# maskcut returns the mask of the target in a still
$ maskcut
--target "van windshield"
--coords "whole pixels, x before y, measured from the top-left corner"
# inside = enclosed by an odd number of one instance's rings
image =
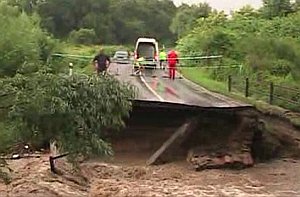
[[[144,42],[140,42],[138,45],[137,52],[138,58],[143,57],[146,59],[154,59],[155,57],[155,44],[153,43]]]

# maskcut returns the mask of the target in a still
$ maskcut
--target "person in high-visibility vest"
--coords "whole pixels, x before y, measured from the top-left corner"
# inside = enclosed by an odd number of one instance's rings
[[[163,66],[164,61],[165,63],[167,59],[167,54],[164,49],[162,49],[159,54],[160,68],[165,69],[164,64]]]
[[[167,58],[168,62],[169,70],[169,78],[173,80],[175,79],[176,65],[178,62],[179,64],[178,56],[175,50],[171,50],[168,54]]]
[[[145,58],[143,57],[141,57],[137,59],[134,64],[134,68],[138,70],[135,71],[136,75],[137,73],[141,74],[144,67],[143,68],[143,63],[145,63]]]

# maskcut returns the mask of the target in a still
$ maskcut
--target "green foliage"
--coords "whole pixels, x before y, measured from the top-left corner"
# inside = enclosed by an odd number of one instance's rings
[[[262,9],[263,16],[269,19],[274,18],[272,17],[282,16],[286,16],[293,11],[291,2],[289,1],[291,0],[263,0],[263,3],[264,5]]]
[[[189,79],[194,82],[212,91],[220,93],[225,93],[227,92],[227,88],[225,84],[221,82],[211,79],[211,77],[210,73],[203,69],[193,67],[195,68],[183,68],[182,70],[182,74]]]
[[[195,27],[196,21],[199,17],[204,18],[208,17],[211,12],[212,8],[206,3],[201,3],[197,5],[192,5],[190,6],[186,4],[181,5],[178,9],[175,16],[172,21],[171,25],[170,26],[170,30],[180,38],[184,35],[187,34],[185,33],[194,27]]]
[[[9,149],[11,146],[13,144],[17,141],[16,137],[12,131],[13,128],[8,123],[3,120],[4,121],[0,122],[0,152],[3,153],[8,153]]]
[[[40,62],[41,60],[46,61],[55,46],[55,42],[48,36],[43,32],[39,26],[39,19],[36,15],[30,16],[20,12],[17,8],[7,5],[4,1],[0,1],[0,29],[1,33],[0,46],[0,76],[13,76],[20,67],[28,64],[32,64]]]
[[[86,45],[95,44],[97,40],[97,39],[95,31],[92,29],[85,29],[83,28],[76,31],[77,30],[75,30],[70,33],[69,39],[72,43],[79,44],[88,44]]]
[[[243,69],[240,71],[234,68],[208,70],[206,71],[212,79],[223,81],[227,80],[228,75],[231,75],[238,90],[244,93],[244,82],[246,77],[248,77],[252,86],[251,95],[259,99],[268,100],[268,96],[269,82],[272,81],[279,85],[285,84],[286,87],[292,87],[299,90],[300,70],[300,39],[299,35],[300,19],[300,12],[285,14],[280,14],[276,17],[272,17],[272,20],[266,19],[263,13],[255,10],[248,6],[243,8],[233,14],[229,20],[222,12],[210,14],[208,18],[200,18],[197,22],[197,26],[179,41],[177,47],[183,55],[189,55],[197,52],[201,55],[223,55],[223,66],[238,65],[243,65]],[[277,90],[276,104],[292,109],[297,109],[298,105],[292,102],[299,102],[299,93],[288,92],[278,89]],[[261,85],[264,83],[268,85]]]
[[[4,93],[8,93],[13,95],[10,100],[12,106],[9,115],[9,121],[14,127],[13,131],[19,140],[30,144],[34,147],[44,147],[48,144],[50,140],[56,140],[59,144],[63,151],[68,151],[75,154],[92,155],[103,155],[111,153],[110,145],[105,141],[105,137],[109,132],[117,130],[124,126],[123,118],[128,116],[131,108],[131,103],[129,100],[135,96],[132,87],[125,84],[121,84],[115,79],[111,77],[103,77],[80,75],[75,75],[71,77],[53,74],[48,69],[44,68],[37,72],[27,75],[22,75],[18,74],[12,78],[3,79],[1,82],[1,88]]]
[[[292,68],[292,63],[286,60],[278,60],[274,62],[273,62],[272,66],[270,70],[271,75],[282,77],[286,77],[290,72]]]
[[[206,19],[198,19],[198,26],[186,36],[180,40],[178,46],[179,50],[185,53],[189,51],[197,51],[207,55],[219,54],[232,59],[248,66],[253,69],[254,72],[267,70],[273,74],[285,76],[291,73],[298,73],[297,69],[300,65],[298,61],[300,57],[298,52],[300,39],[297,38],[298,32],[298,25],[294,25],[300,21],[299,13],[296,13],[284,18],[277,18],[272,21],[255,17],[258,13],[249,8],[244,8],[240,11],[236,12],[231,20],[226,19],[222,13],[216,13],[212,14]],[[295,80],[298,80],[297,74],[292,74],[295,76]],[[278,72],[274,70],[278,68]]]
[[[176,8],[172,0],[154,0],[150,1],[146,0],[129,0],[125,1],[121,0],[88,0],[84,1],[80,0],[52,0],[50,1],[33,1],[34,3],[33,10],[39,13],[42,19],[42,23],[45,28],[59,38],[67,38],[72,31],[82,29],[94,29],[98,43],[110,44],[114,43],[123,44],[134,43],[136,38],[140,36],[147,36],[156,37],[159,41],[170,42],[174,41],[174,35],[170,32],[169,28],[172,19],[176,12]],[[26,12],[25,4],[19,4]]]

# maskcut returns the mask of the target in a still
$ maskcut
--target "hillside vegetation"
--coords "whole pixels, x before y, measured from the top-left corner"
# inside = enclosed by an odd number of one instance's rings
[[[274,99],[276,104],[299,111],[300,103],[300,38],[300,12],[297,3],[292,4],[287,1],[276,1],[276,4],[272,4],[273,1],[265,1],[264,7],[259,10],[255,10],[249,6],[246,6],[240,10],[233,13],[231,17],[226,16],[223,12],[211,12],[207,18],[201,18],[197,19],[197,25],[178,41],[178,49],[182,55],[189,55],[198,54],[211,56],[212,55],[223,55],[221,61],[213,61],[215,60],[187,63],[193,66],[204,66],[207,68],[195,69],[190,69],[190,72],[205,72],[210,74],[209,77],[216,80],[227,82],[229,74],[232,78],[232,83],[233,87],[241,92],[245,92],[245,79],[249,77],[250,89],[250,94],[260,99],[268,100],[269,88],[270,82],[274,82]],[[221,66],[226,68],[211,69],[210,66]],[[231,68],[229,67],[234,65],[238,66]]]

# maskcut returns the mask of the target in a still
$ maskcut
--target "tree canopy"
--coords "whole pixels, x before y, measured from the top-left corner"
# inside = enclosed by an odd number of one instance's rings
[[[77,31],[81,29],[92,29],[96,32],[97,39],[95,43],[123,44],[134,43],[135,39],[140,36],[149,36],[154,37],[164,42],[175,42],[175,37],[169,29],[172,19],[177,10],[172,0],[154,0],[150,1],[146,0],[100,0],[47,0],[43,1],[35,0],[23,0],[19,1],[11,0],[11,3],[19,6],[28,13],[37,12],[41,18],[42,26],[58,38],[67,38],[72,31]]]
[[[188,31],[196,26],[196,20],[199,18],[207,18],[212,11],[212,8],[206,3],[201,3],[197,5],[195,4],[190,6],[186,4],[182,4],[177,10],[176,14],[174,17],[170,26],[171,31],[179,38],[184,35]]]
[[[19,11],[17,7],[13,7],[8,5],[5,1],[0,1],[0,29],[1,33],[0,46],[0,76],[13,76],[19,68],[23,65],[33,64],[39,62],[46,61],[55,45],[55,41],[51,39],[49,35],[40,28],[39,24],[40,20],[37,15],[28,16],[28,15]]]
[[[71,32],[78,31],[81,29],[89,29],[96,34],[95,44],[131,44],[135,42],[136,38],[144,36],[154,37],[163,43],[170,44],[174,43],[177,37],[184,35],[187,30],[193,28],[196,23],[196,19],[200,17],[206,17],[211,13],[212,9],[207,3],[203,3],[190,5],[184,4],[178,7],[175,6],[172,0],[154,0],[150,1],[146,0],[85,0],[87,1],[78,0],[8,0],[11,4],[16,5],[29,14],[38,13],[41,18],[41,23],[44,28],[58,38],[65,39],[69,37]]]

